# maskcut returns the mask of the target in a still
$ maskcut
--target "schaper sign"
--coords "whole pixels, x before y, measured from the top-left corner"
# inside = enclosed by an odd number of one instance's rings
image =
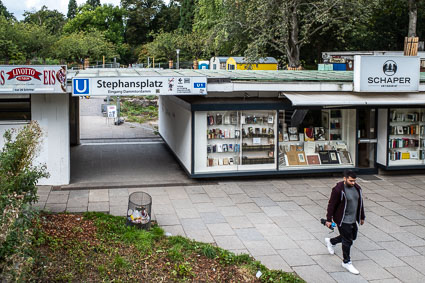
[[[404,56],[355,56],[354,61],[354,91],[361,92],[415,92],[419,90],[420,70],[420,57]]]
[[[73,84],[72,91],[72,96],[124,96],[147,95],[206,95],[206,89],[207,81],[206,77],[98,77],[94,78],[73,78],[72,83]]]
[[[66,66],[0,66],[0,93],[6,93],[10,94],[17,93],[66,93],[66,73],[67,71]]]

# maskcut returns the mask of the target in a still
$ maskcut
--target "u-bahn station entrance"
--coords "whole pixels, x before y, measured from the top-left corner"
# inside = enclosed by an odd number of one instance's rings
[[[81,97],[159,95],[159,136],[163,140],[170,162],[176,162],[185,175],[191,179],[233,176],[279,175],[323,173],[337,173],[349,168],[364,173],[377,173],[379,168],[386,171],[395,170],[425,169],[425,73],[420,73],[419,58],[399,56],[360,56],[355,58],[354,71],[241,71],[195,70],[117,69],[95,69],[72,71],[60,66],[1,66],[0,95],[0,135],[8,128],[20,127],[32,120],[38,121],[45,133],[37,162],[46,164],[50,175],[49,179],[41,180],[39,184],[54,185],[68,185],[71,181],[71,145],[79,145],[80,112],[79,107]],[[12,76],[14,69],[36,69],[39,79],[26,73]],[[118,171],[120,166],[119,160],[127,158],[116,151],[109,162],[116,162]],[[155,155],[145,159],[142,150],[138,160],[154,165]],[[153,168],[160,173],[165,168]],[[31,78],[17,80],[20,76]]]

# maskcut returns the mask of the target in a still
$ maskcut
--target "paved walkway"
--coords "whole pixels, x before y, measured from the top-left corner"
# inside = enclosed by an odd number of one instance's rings
[[[325,237],[334,236],[317,220],[324,216],[331,187],[340,179],[330,178],[280,179],[256,181],[237,181],[221,182],[217,185],[195,185],[191,186],[85,190],[51,191],[49,187],[40,187],[38,208],[58,212],[66,211],[71,212],[100,211],[122,216],[126,214],[128,195],[136,191],[147,191],[153,198],[153,216],[164,230],[175,235],[182,235],[200,241],[214,243],[223,248],[239,253],[249,253],[270,268],[296,272],[308,282],[425,282],[425,175],[411,175],[409,176],[379,176],[380,180],[370,181],[358,180],[364,191],[366,214],[366,224],[360,228],[358,237],[352,250],[352,258],[354,265],[360,270],[360,275],[356,276],[345,271],[341,266],[342,253],[339,246],[336,250],[336,255],[329,255],[323,241]]]

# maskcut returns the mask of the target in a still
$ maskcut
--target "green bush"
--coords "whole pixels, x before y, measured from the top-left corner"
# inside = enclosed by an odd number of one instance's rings
[[[31,230],[28,229],[33,215],[29,205],[37,200],[37,189],[36,184],[39,179],[48,176],[45,166],[34,166],[33,162],[38,153],[39,143],[42,136],[42,130],[36,122],[32,122],[19,130],[15,129],[7,130],[4,135],[4,146],[0,153],[0,209],[3,213],[0,216],[0,280],[19,280],[23,270],[30,265],[32,260],[28,253],[28,248],[30,244],[31,234]]]

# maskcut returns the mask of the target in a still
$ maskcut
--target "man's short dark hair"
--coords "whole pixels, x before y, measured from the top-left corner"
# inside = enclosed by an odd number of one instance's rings
[[[345,170],[344,173],[344,177],[346,178],[350,177],[354,179],[358,178],[357,177],[356,173],[352,170]]]

